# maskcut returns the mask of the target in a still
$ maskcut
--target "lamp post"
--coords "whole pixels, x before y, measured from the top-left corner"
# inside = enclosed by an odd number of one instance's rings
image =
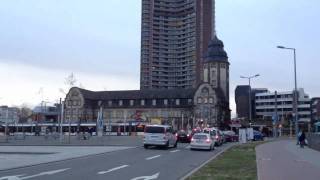
[[[294,100],[293,106],[295,123],[295,130],[296,136],[298,139],[298,133],[299,129],[298,124],[298,102],[297,85],[297,81],[296,64],[296,50],[295,48],[291,48],[282,46],[277,46],[277,48],[282,49],[288,50],[292,50],[293,51],[294,59],[294,82],[295,84],[293,96]]]
[[[6,110],[6,115],[5,130],[5,135],[6,139],[5,137],[6,142],[8,142],[8,133],[9,135],[8,130],[8,125],[9,111],[9,107],[7,107]]]
[[[71,123],[73,116],[73,100],[72,102],[71,97],[69,101],[70,105],[70,118],[67,120],[69,120],[68,125],[69,123],[68,128],[68,142],[70,145],[71,141]]]
[[[255,78],[261,75],[257,74],[253,76],[247,76],[249,77],[245,76],[240,76],[240,78],[247,79],[248,79],[249,85],[249,99],[248,97],[249,101],[249,123],[251,123],[252,119],[252,114],[251,110],[252,112],[251,101],[251,79],[254,78]]]

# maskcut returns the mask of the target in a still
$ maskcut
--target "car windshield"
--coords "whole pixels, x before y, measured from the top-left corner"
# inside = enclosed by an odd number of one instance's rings
[[[207,139],[207,135],[201,135],[197,134],[192,137],[195,139]]]
[[[214,130],[205,130],[202,132],[212,135],[210,136],[215,136],[216,135],[216,131]]]
[[[153,127],[149,126],[151,127],[146,127],[145,132],[148,133],[164,133],[165,131],[164,127]]]

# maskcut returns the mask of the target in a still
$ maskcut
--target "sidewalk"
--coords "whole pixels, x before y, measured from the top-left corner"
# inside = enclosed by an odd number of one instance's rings
[[[258,172],[258,179],[261,180],[299,180],[303,179],[308,180],[320,180],[320,152],[310,149],[307,146],[303,149],[296,145],[295,144],[295,140],[280,140],[260,145],[256,149],[256,156]]]
[[[76,136],[71,136],[70,139],[70,144],[69,141],[68,136],[64,136],[61,142],[59,138],[54,139],[53,137],[46,138],[43,136],[26,136],[25,139],[17,139],[13,136],[10,136],[8,142],[2,141],[0,141],[0,147],[3,146],[141,146],[143,141],[142,136],[105,136],[101,137],[93,136],[86,140],[80,139]]]

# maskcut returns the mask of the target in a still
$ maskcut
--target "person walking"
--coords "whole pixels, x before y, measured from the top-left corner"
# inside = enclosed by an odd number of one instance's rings
[[[303,130],[299,137],[299,141],[301,149],[302,148],[304,148],[305,140],[306,137],[304,132]]]

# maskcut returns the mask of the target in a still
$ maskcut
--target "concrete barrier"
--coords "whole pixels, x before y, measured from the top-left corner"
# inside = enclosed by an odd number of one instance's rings
[[[320,151],[320,133],[308,133],[307,137],[308,145],[310,148]]]

